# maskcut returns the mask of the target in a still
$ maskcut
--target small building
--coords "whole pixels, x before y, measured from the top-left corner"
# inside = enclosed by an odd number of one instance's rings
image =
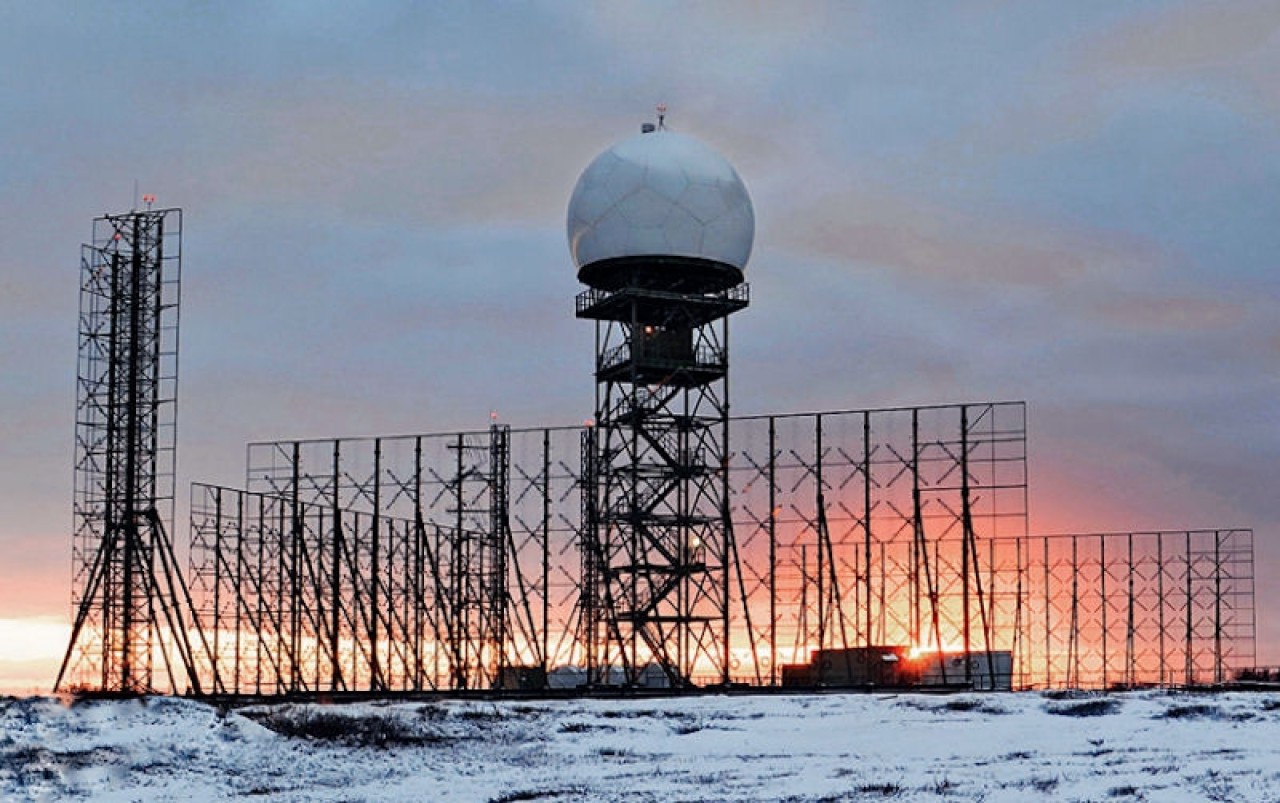
[[[917,680],[908,659],[909,648],[902,646],[872,646],[843,649],[827,649],[814,651],[811,660],[812,671],[816,685],[827,686],[894,686],[909,685]]]
[[[579,689],[592,685],[586,669],[582,667],[570,666],[562,666],[552,670],[547,676],[548,689]],[[669,678],[659,663],[650,663],[640,668],[636,682],[630,685],[635,688],[656,689],[670,688],[671,684]],[[611,687],[622,687],[629,686],[624,668],[615,666],[608,669],[604,674],[603,682],[597,679],[593,685]]]
[[[921,655],[915,659],[919,672],[919,684],[923,686],[966,685],[977,691],[1008,691],[1012,689],[1013,666],[1011,650],[972,652],[967,656],[962,652],[929,653]]]
[[[809,664],[782,665],[782,686],[807,687],[819,686],[838,687],[869,686],[899,686],[912,685],[918,682],[918,675],[908,658],[909,648],[902,646],[873,646],[842,649],[823,649],[813,651]]]
[[[782,665],[781,682],[784,687],[825,687],[840,688],[863,687],[966,687],[982,691],[1004,691],[1012,689],[1012,656],[1010,651],[971,652],[919,653],[906,646],[874,646],[843,649],[825,649],[812,651],[810,663]]]
[[[785,664],[780,666],[781,674],[781,686],[786,687],[811,687],[815,685],[812,664]]]
[[[542,690],[548,688],[548,674],[543,666],[503,666],[494,688],[502,690],[516,690],[525,691]]]

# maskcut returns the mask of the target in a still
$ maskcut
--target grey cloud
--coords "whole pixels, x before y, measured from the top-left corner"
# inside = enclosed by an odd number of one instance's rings
[[[1262,51],[1272,50],[1280,30],[1280,9],[1265,0],[1241,0],[1237,2],[1216,4],[1182,3],[1137,13],[1134,18],[1099,37],[1088,55],[1106,69],[1126,69],[1164,74],[1214,65],[1233,65]]]

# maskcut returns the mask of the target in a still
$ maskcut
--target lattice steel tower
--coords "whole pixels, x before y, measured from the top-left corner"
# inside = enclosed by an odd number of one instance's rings
[[[577,317],[596,321],[596,414],[584,445],[583,633],[592,683],[613,682],[620,668],[627,683],[638,683],[649,666],[660,666],[671,685],[691,685],[699,678],[729,681],[729,570],[734,548],[728,514],[729,382],[728,315],[749,305],[743,275],[754,235],[754,216],[746,187],[724,157],[694,138],[667,130],[660,119],[596,157],[579,179],[569,206],[568,233],[579,279],[591,288],[577,297]]]
[[[178,692],[181,680],[198,692],[199,682],[187,629],[190,601],[175,562],[168,534],[172,521],[175,465],[178,322],[181,245],[181,209],[149,210],[100,217],[94,221],[92,244],[83,245],[79,327],[79,351],[73,545],[75,614],[72,637],[54,688],[133,693],[153,692],[159,685]]]

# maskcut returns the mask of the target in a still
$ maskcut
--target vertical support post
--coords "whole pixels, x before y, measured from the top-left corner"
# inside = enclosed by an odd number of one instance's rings
[[[422,453],[422,437],[417,435],[414,439],[414,456],[412,498],[414,511],[412,588],[413,592],[413,624],[412,643],[414,663],[413,690],[418,691],[424,690],[423,632],[425,627],[424,612],[426,604],[424,574],[427,568],[424,562],[425,541],[426,537],[422,503],[423,466]],[[436,643],[432,652],[438,654],[440,646]]]
[[[1045,664],[1045,683],[1047,687],[1052,687],[1053,683],[1052,659],[1053,653],[1053,632],[1051,618],[1054,602],[1051,593],[1051,576],[1049,538],[1043,538],[1043,589]]]
[[[294,447],[288,531],[289,535],[289,617],[290,691],[298,691],[301,684],[301,627],[303,603],[301,589],[301,571],[303,530],[299,507],[300,468],[298,451],[299,445],[295,442]]]
[[[824,541],[825,532],[821,524],[823,497],[822,484],[823,480],[822,471],[823,429],[821,416],[817,414],[814,418],[814,449],[815,461],[813,470],[815,518],[814,530],[816,554],[817,638],[817,647],[819,651],[826,650],[826,630],[829,602],[827,598],[826,575],[826,551]]]
[[[926,643],[922,627],[922,613],[923,601],[922,597],[921,564],[927,560],[923,519],[923,508],[921,494],[919,428],[919,410],[911,410],[911,446],[912,454],[910,468],[912,484],[912,544],[909,574],[910,593],[908,602],[910,607],[911,641],[913,647],[921,647]],[[939,654],[941,658],[940,633],[939,638]],[[942,673],[945,681],[945,661]]]
[[[1169,673],[1168,660],[1166,648],[1166,624],[1165,620],[1166,602],[1164,586],[1166,570],[1163,551],[1165,537],[1163,532],[1156,535],[1157,559],[1157,565],[1156,569],[1158,602],[1157,607],[1159,670],[1159,685],[1163,687],[1168,683]]]
[[[233,672],[233,693],[240,694],[243,688],[242,672],[243,662],[246,657],[242,651],[242,639],[246,624],[244,617],[245,605],[243,601],[244,587],[244,568],[245,564],[244,545],[246,530],[246,515],[244,493],[237,493],[235,593],[235,611],[234,650],[235,660]]]
[[[972,684],[972,657],[970,583],[971,561],[975,574],[977,570],[976,560],[973,552],[975,547],[971,523],[968,454],[968,406],[961,406],[961,444],[959,457],[960,463],[962,522],[962,568],[961,572],[962,596],[962,626],[964,661],[964,679],[967,684]]]
[[[1068,639],[1068,662],[1066,680],[1068,686],[1080,683],[1079,650],[1079,582],[1078,546],[1078,539],[1077,535],[1071,535],[1071,580],[1070,623]]]
[[[1194,633],[1193,619],[1194,615],[1194,595],[1193,588],[1194,566],[1192,547],[1192,535],[1189,531],[1185,533],[1185,633],[1185,661],[1184,684],[1190,686],[1195,684]]]
[[[221,642],[220,635],[223,628],[221,601],[222,571],[224,564],[224,558],[222,554],[223,526],[223,488],[215,488],[214,493],[215,514],[214,519],[214,545],[215,549],[214,562],[213,595],[213,630],[212,639],[213,644],[212,655],[213,680],[215,690],[221,685],[219,681],[219,668],[221,657]]]
[[[374,438],[374,460],[372,488],[372,506],[369,584],[370,611],[369,619],[370,677],[370,689],[386,691],[380,655],[380,623],[382,606],[380,596],[380,591],[382,572],[381,559],[381,498],[380,494],[382,470],[382,438]]]
[[[769,513],[768,524],[769,572],[768,579],[769,587],[770,647],[770,686],[776,686],[778,682],[778,646],[777,631],[778,627],[777,542],[777,516],[778,510],[776,472],[777,453],[776,440],[776,419],[771,415],[768,420],[768,495]]]
[[[332,528],[329,587],[330,607],[329,637],[331,648],[331,691],[337,691],[344,687],[343,672],[341,661],[341,621],[344,601],[341,586],[341,572],[343,545],[343,519],[340,495],[341,459],[341,441],[334,440],[332,450],[330,516]]]
[[[872,524],[871,415],[870,411],[862,411],[862,432],[863,450],[862,454],[863,496],[864,584],[865,614],[864,647],[869,657],[873,646],[872,621],[873,599]]]
[[[1224,575],[1221,550],[1222,531],[1215,530],[1213,534],[1214,544],[1214,682],[1221,685],[1225,680],[1223,646],[1223,620],[1222,616],[1223,598],[1222,584]]]
[[[1097,539],[1099,546],[1099,571],[1101,622],[1102,686],[1108,688],[1109,656],[1108,650],[1109,642],[1108,611],[1110,601],[1107,591],[1107,580],[1109,572],[1106,557],[1106,539],[1105,535],[1099,535]]]
[[[728,688],[731,680],[732,658],[731,646],[732,634],[730,617],[732,572],[741,570],[729,504],[731,494],[730,479],[731,444],[729,423],[730,403],[730,379],[727,369],[729,362],[729,320],[726,316],[722,321],[721,358],[726,368],[721,384],[723,395],[718,410],[719,415],[720,445],[717,465],[720,481],[718,505],[720,514],[719,530],[720,598],[720,637],[723,643],[721,658],[721,686]],[[690,654],[683,660],[690,668],[689,675],[690,681],[697,664],[694,655]],[[686,506],[693,506],[693,489],[685,487]],[[691,616],[695,615],[694,604],[686,606]],[[715,537],[713,531],[708,533],[708,537]],[[746,623],[750,629],[749,616]]]
[[[550,669],[550,602],[551,596],[550,573],[551,509],[551,496],[552,492],[551,475],[552,462],[550,430],[543,429],[542,470],[543,483],[542,492],[542,518],[541,522],[542,544],[541,586],[542,591],[541,628],[542,643],[540,652],[541,658],[540,665],[544,673]]]
[[[1127,536],[1127,600],[1125,678],[1124,683],[1127,688],[1133,688],[1136,684],[1137,667],[1136,644],[1136,602],[1134,548],[1134,535],[1130,532]]]
[[[580,621],[579,625],[585,658],[588,686],[603,684],[600,624],[602,618],[599,603],[604,584],[599,576],[602,547],[600,543],[601,531],[597,513],[597,496],[601,491],[595,466],[597,458],[596,430],[593,422],[584,429],[581,436],[581,491],[580,495],[582,531],[579,535],[581,564],[579,596]]]

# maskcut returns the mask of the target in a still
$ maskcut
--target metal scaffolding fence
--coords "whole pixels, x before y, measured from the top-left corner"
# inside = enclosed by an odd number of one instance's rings
[[[1010,654],[1013,687],[1177,685],[1227,680],[1254,661],[1252,533],[1246,529],[1033,537],[1027,533],[1026,415],[1023,403],[981,404],[749,417],[731,420],[728,570],[730,625],[723,639],[732,681],[763,686],[782,683],[782,666],[806,662],[818,651],[901,645],[915,654]],[[497,425],[483,432],[261,443],[248,447],[248,492],[200,485],[193,489],[191,573],[200,621],[212,646],[211,687],[227,693],[450,690],[509,687],[587,662],[595,630],[584,625],[584,503],[594,482],[582,427],[513,430]],[[723,666],[709,665],[689,679],[702,684],[721,682]],[[969,660],[951,682],[977,683]]]

